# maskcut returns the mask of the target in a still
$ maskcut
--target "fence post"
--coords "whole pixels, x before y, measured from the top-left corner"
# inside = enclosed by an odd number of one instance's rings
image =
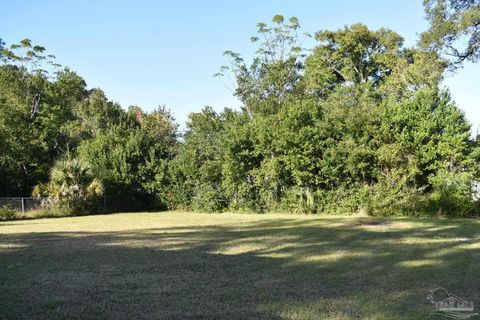
[[[21,201],[22,214],[24,214],[25,210],[25,197],[24,199],[22,196]]]
[[[107,212],[107,196],[104,196],[104,212]]]

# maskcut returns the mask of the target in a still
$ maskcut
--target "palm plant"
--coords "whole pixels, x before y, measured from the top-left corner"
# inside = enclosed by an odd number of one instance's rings
[[[82,209],[89,206],[93,200],[103,195],[104,191],[102,182],[92,174],[90,166],[84,160],[67,156],[66,158],[56,162],[50,173],[50,181],[47,183],[41,183],[36,186],[33,191],[33,196],[43,196],[48,197],[51,203],[73,210]]]

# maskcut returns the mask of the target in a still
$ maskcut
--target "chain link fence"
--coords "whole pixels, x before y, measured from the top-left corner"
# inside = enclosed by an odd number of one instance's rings
[[[48,205],[48,198],[18,197],[0,197],[0,208],[5,207],[11,208],[24,213],[24,212],[43,208]]]
[[[150,199],[132,199],[127,197],[111,196],[104,196],[97,199],[90,201],[88,205],[88,209],[98,212],[108,213],[110,212],[133,211],[140,211],[149,209],[148,204]],[[0,197],[0,208],[6,207],[23,213],[34,210],[41,209],[46,209],[52,205],[52,201],[47,197]]]

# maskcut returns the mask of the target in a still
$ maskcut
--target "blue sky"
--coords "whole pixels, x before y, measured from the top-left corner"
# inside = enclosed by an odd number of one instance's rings
[[[27,38],[46,47],[49,53],[56,54],[58,62],[71,68],[85,78],[89,87],[100,87],[105,91],[109,99],[121,103],[124,108],[135,103],[148,111],[159,105],[167,105],[173,112],[178,121],[183,124],[189,112],[198,110],[209,104],[219,111],[224,107],[237,107],[239,103],[225,86],[213,75],[225,61],[222,52],[230,49],[251,57],[253,48],[248,38],[255,33],[257,21],[269,21],[274,14],[299,17],[303,31],[313,32],[323,29],[337,29],[345,25],[361,22],[373,29],[387,27],[401,34],[406,40],[406,44],[413,45],[419,33],[426,28],[421,0],[365,0],[309,1],[305,0],[187,1],[134,1],[110,0],[84,1],[20,0],[12,1],[0,0],[0,36],[9,44]],[[458,105],[464,110],[475,131],[480,124],[480,89],[477,80],[480,73],[480,63],[475,65],[469,64],[445,81]]]

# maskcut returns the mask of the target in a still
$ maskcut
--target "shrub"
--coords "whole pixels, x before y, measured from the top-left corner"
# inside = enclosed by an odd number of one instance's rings
[[[444,170],[440,170],[435,176],[430,177],[430,182],[433,187],[433,191],[429,197],[429,210],[435,212],[440,215],[463,217],[470,216],[475,213],[478,201],[475,197],[474,190],[473,191],[474,181],[473,176],[467,172],[453,172]]]
[[[83,211],[93,211],[97,199],[104,194],[103,185],[99,179],[93,177],[89,166],[85,161],[67,156],[67,158],[56,162],[51,171],[50,180],[47,184],[40,184],[35,187],[33,191],[33,196],[45,196],[49,198],[52,205],[67,209],[72,212],[79,213]]]
[[[361,186],[342,187],[332,190],[326,190],[320,189],[315,192],[315,197],[317,205],[317,210],[319,213],[332,214],[352,214],[361,211],[367,201],[368,195],[368,191],[367,187],[359,185]]]
[[[8,206],[2,206],[4,207],[0,207],[0,220],[6,221],[15,219],[16,215],[16,210]]]
[[[292,212],[299,213],[315,213],[317,208],[316,198],[314,192],[307,188],[294,187],[287,190],[282,198],[281,204],[281,208]]]
[[[225,207],[225,200],[223,194],[219,189],[212,186],[208,184],[201,184],[195,188],[195,193],[191,201],[191,205],[192,209],[201,211],[210,212],[222,211]]]
[[[377,216],[408,215],[417,215],[425,213],[425,205],[427,197],[421,188],[393,187],[382,183],[378,183],[369,187],[369,193],[363,207],[368,215]]]

